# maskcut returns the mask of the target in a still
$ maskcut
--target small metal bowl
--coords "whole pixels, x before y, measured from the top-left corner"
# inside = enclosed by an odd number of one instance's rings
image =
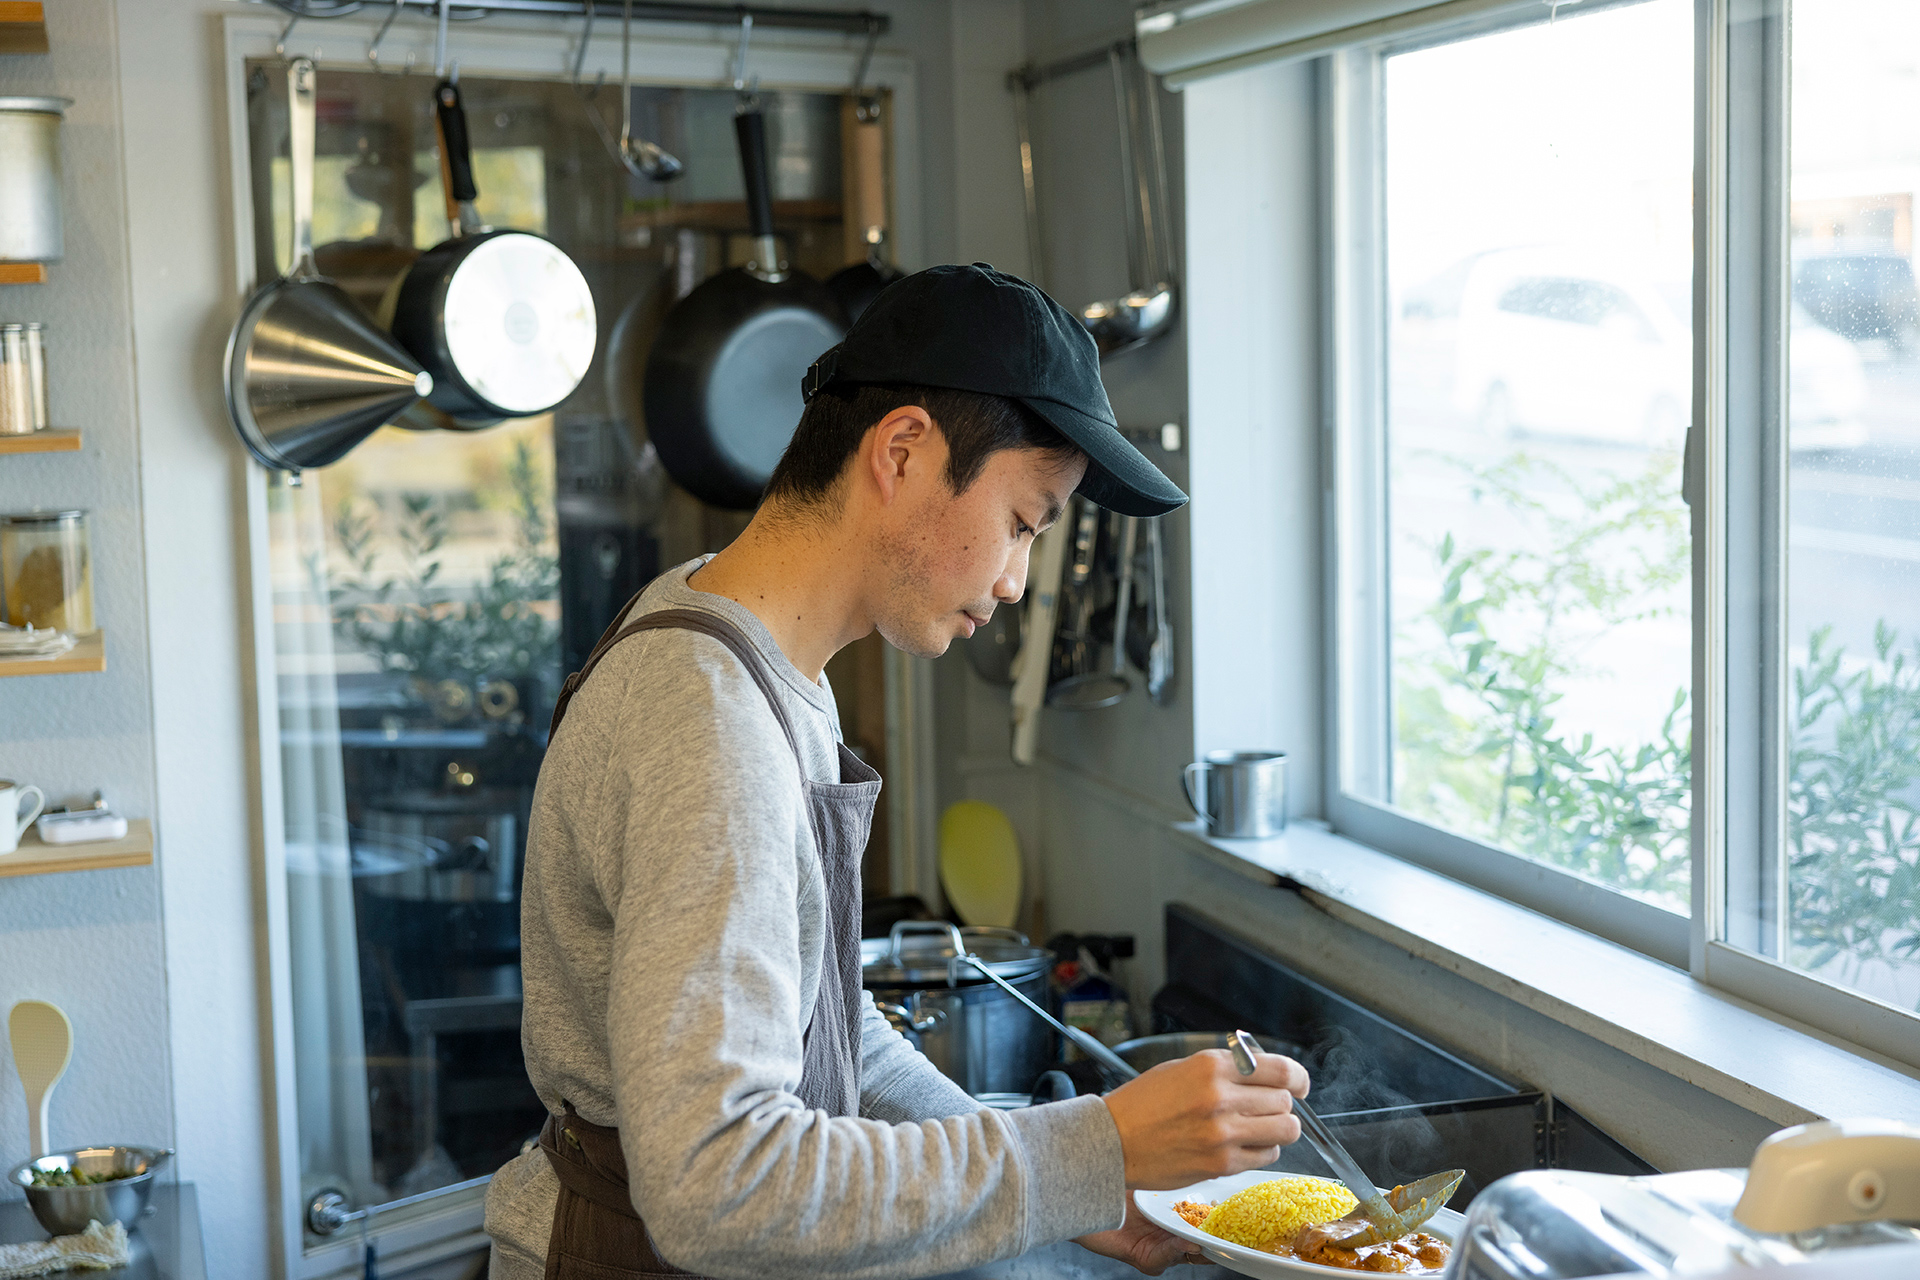
[[[33,1213],[43,1228],[56,1237],[84,1231],[90,1221],[96,1220],[107,1226],[117,1220],[132,1232],[147,1208],[156,1170],[173,1154],[172,1150],[127,1146],[103,1146],[55,1152],[18,1165],[8,1173],[9,1182],[21,1188]],[[118,1173],[128,1175],[106,1182],[83,1186],[34,1186],[34,1172],[76,1171],[91,1174]]]

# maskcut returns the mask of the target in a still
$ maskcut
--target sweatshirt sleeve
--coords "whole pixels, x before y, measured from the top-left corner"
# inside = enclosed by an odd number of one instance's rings
[[[613,920],[607,1023],[614,1098],[634,1203],[665,1259],[701,1275],[763,1279],[774,1259],[783,1278],[934,1276],[1015,1255],[1033,1246],[1119,1225],[1124,1215],[1123,1162],[1116,1128],[1097,1096],[1007,1114],[985,1109],[903,1123],[807,1110],[795,1095],[802,1063],[801,898],[819,892],[800,856],[812,857],[798,772],[791,752],[761,694],[718,644],[681,633],[640,639],[637,643],[689,645],[695,660],[657,664],[663,686],[626,701],[637,709],[609,747],[600,795],[595,880]],[[881,1061],[909,1071],[893,1049],[881,1045]]]
[[[982,1105],[936,1068],[929,1059],[892,1026],[875,1006],[870,992],[863,990],[861,1089],[861,1115],[889,1122],[943,1118],[978,1109]]]

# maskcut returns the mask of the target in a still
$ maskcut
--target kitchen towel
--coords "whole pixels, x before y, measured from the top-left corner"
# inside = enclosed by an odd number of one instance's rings
[[[0,1244],[0,1280],[10,1280],[68,1270],[107,1270],[128,1265],[131,1260],[127,1231],[118,1221],[104,1227],[97,1221],[90,1221],[84,1232],[35,1243]]]

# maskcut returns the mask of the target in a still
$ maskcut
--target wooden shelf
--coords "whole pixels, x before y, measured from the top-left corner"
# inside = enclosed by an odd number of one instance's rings
[[[77,429],[47,429],[27,434],[0,434],[0,455],[51,452],[79,451],[81,447],[81,432]]]
[[[19,261],[0,261],[0,285],[21,284],[45,284],[49,278],[46,263]],[[4,34],[5,24],[0,22],[0,34]],[[4,53],[5,49],[0,49],[0,53]]]
[[[103,672],[106,668],[103,631],[97,630],[89,635],[81,637],[73,648],[55,657],[47,658],[0,658],[0,677],[48,675]]]
[[[150,821],[142,819],[128,819],[128,835],[120,839],[67,845],[49,845],[40,840],[37,827],[30,829],[14,852],[0,855],[0,878],[73,871],[150,865],[152,861],[153,839]]]
[[[50,48],[41,0],[0,0],[0,54],[44,54],[50,52]]]

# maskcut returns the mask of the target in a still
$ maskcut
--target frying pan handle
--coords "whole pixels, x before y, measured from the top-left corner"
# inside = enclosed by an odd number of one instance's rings
[[[875,113],[870,120],[860,117],[856,108],[856,122],[853,128],[854,171],[856,180],[854,213],[867,260],[878,265],[883,261],[883,247],[887,232],[884,150],[884,132],[876,105]]]
[[[464,232],[476,229],[478,222],[471,208],[478,194],[473,175],[470,141],[463,102],[458,86],[450,80],[443,80],[435,88],[436,127],[439,137],[443,185],[447,202],[449,221]]]
[[[735,123],[743,173],[750,233],[754,238],[757,263],[763,278],[778,279],[782,274],[775,241],[767,156],[764,114],[756,109],[736,114]]]

